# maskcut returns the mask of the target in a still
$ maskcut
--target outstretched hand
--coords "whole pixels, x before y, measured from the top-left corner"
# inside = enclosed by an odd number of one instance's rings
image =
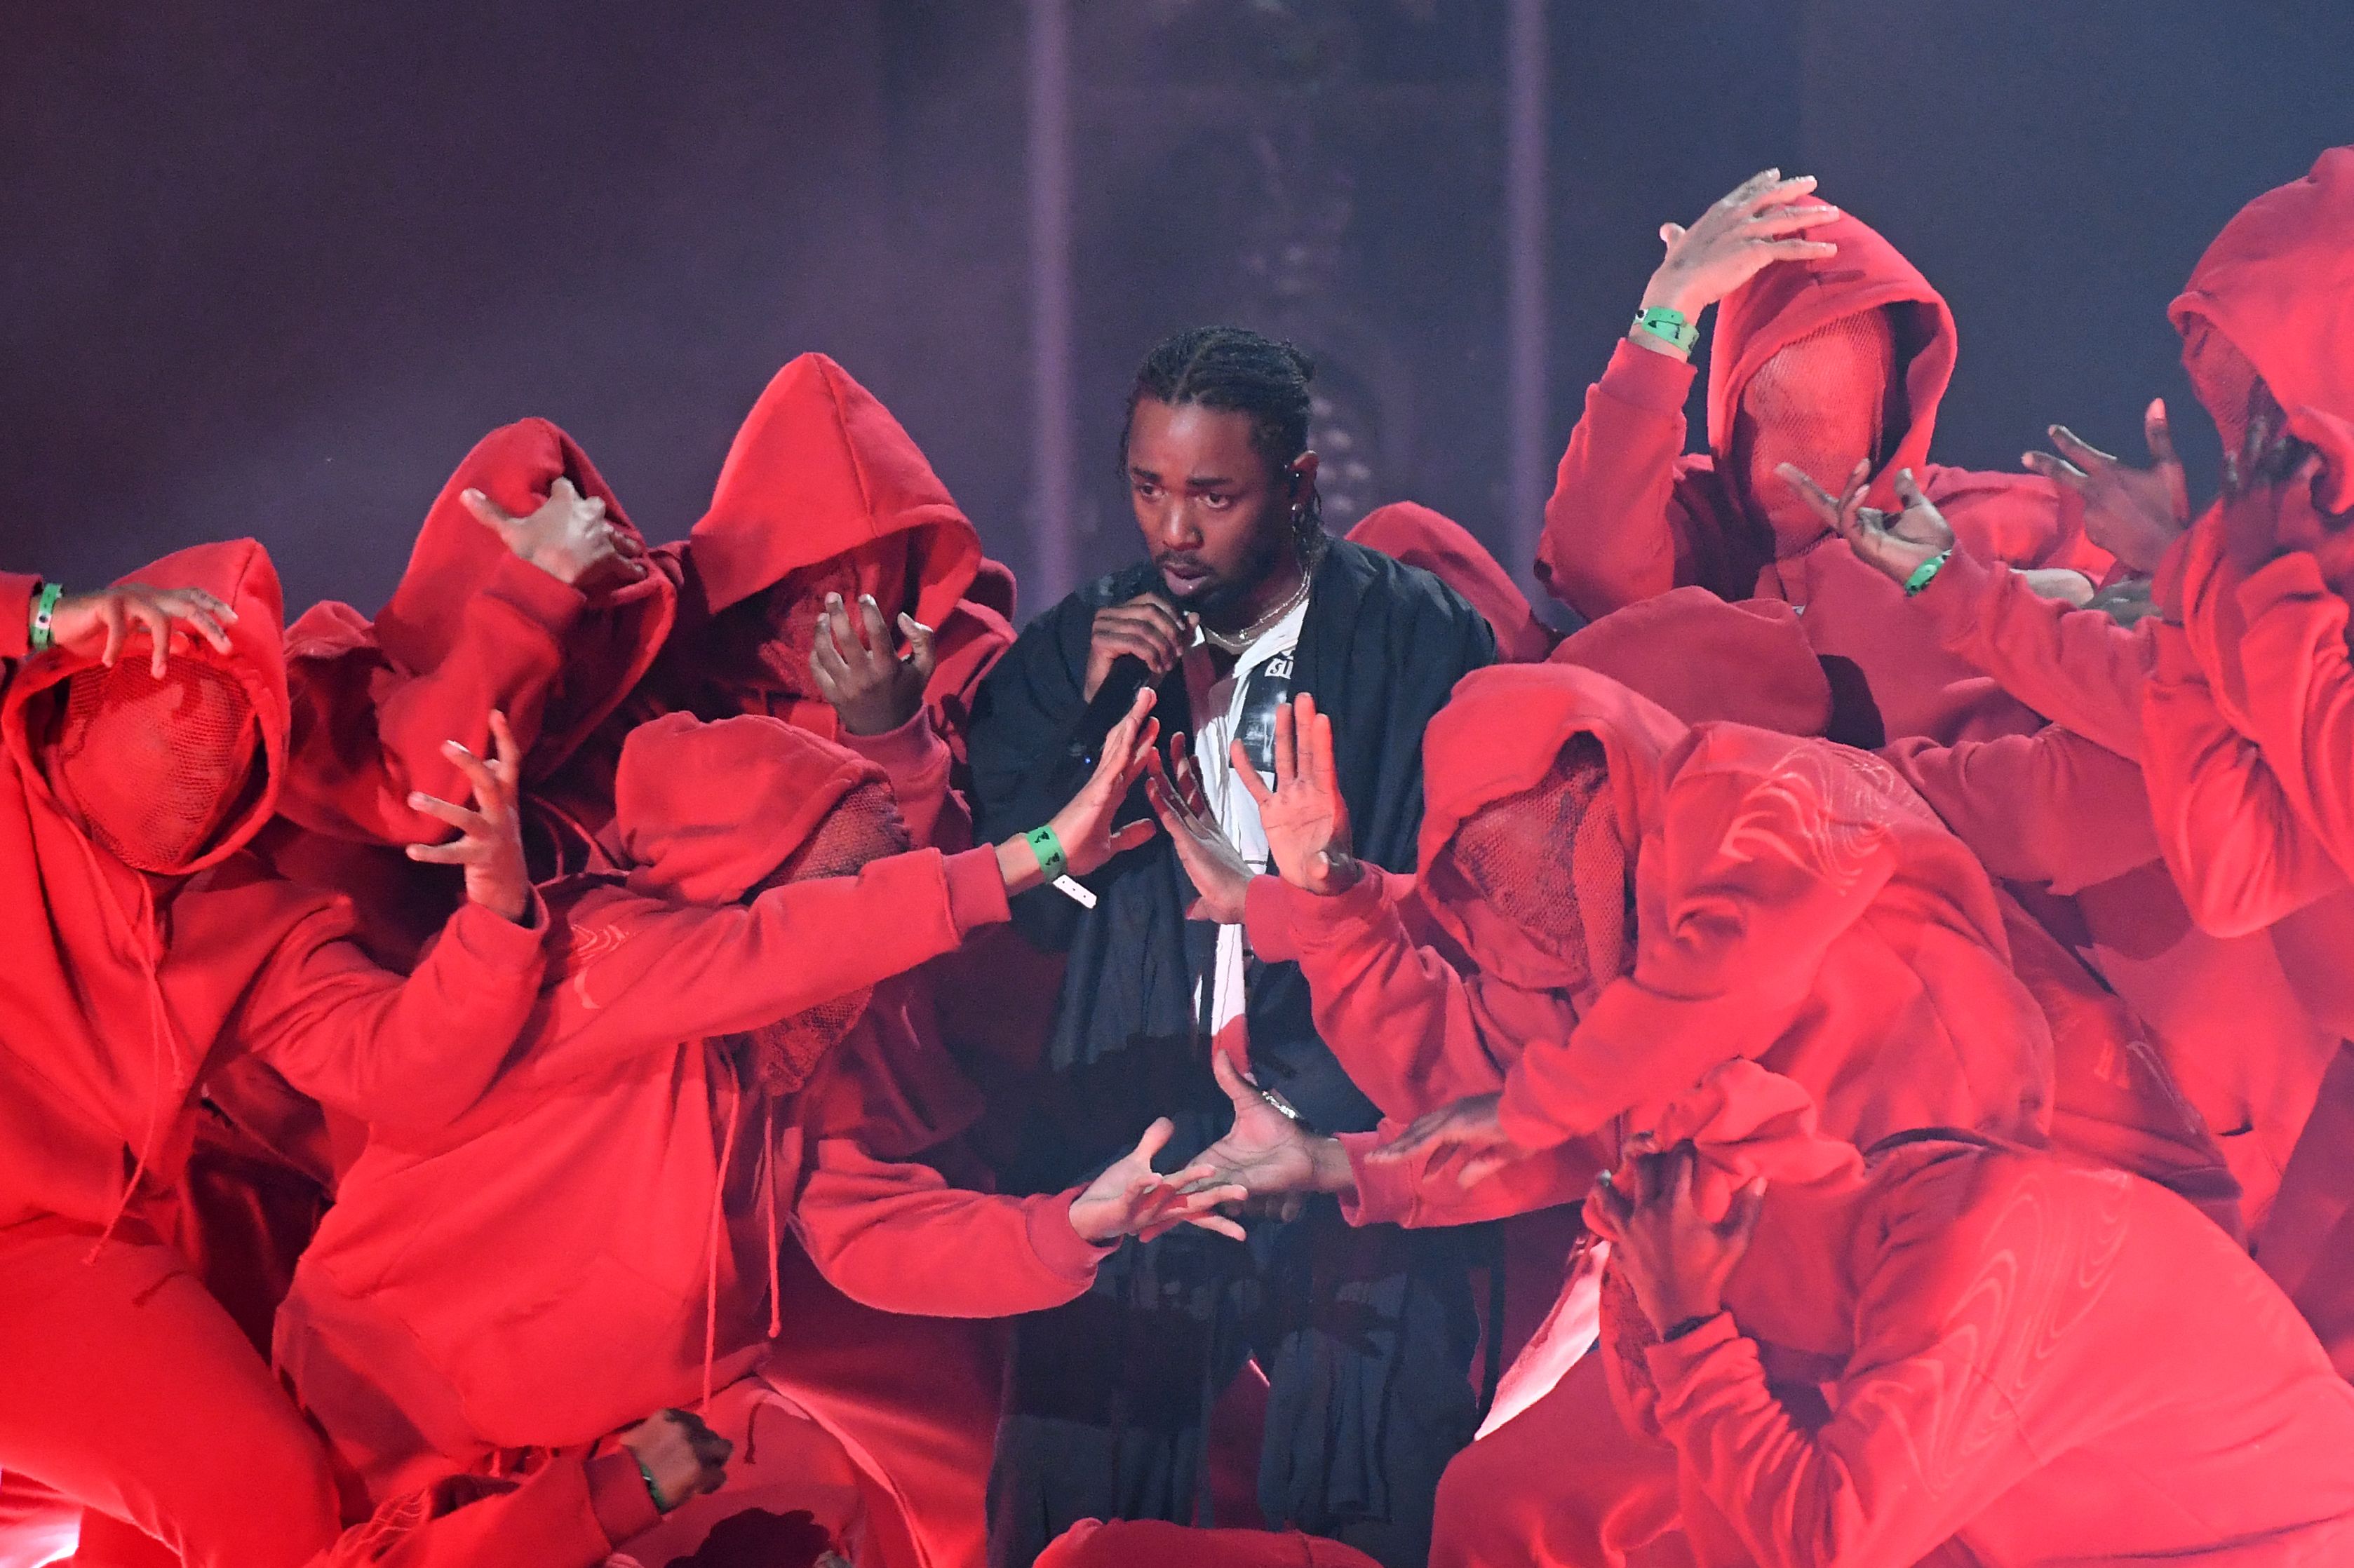
[[[1711,1318],[1723,1309],[1724,1285],[1751,1244],[1762,1207],[1765,1185],[1761,1179],[1734,1196],[1723,1223],[1712,1224],[1701,1216],[1693,1197],[1696,1156],[1688,1143],[1663,1153],[1632,1150],[1617,1173],[1606,1172],[1591,1191],[1585,1205],[1585,1224],[1611,1245],[1613,1266],[1621,1268],[1647,1319],[1659,1334],[1690,1319]]]
[[[1642,305],[1673,308],[1689,322],[1776,261],[1823,258],[1837,254],[1835,244],[1806,238],[1806,231],[1835,220],[1840,214],[1835,207],[1807,200],[1817,185],[1813,175],[1783,179],[1778,169],[1767,169],[1750,178],[1715,203],[1689,227],[1667,222],[1659,231],[1667,251],[1645,290]]]
[[[1520,1146],[1502,1129],[1499,1114],[1501,1095],[1493,1093],[1464,1097],[1418,1118],[1394,1139],[1373,1151],[1367,1158],[1380,1163],[1405,1163],[1428,1155],[1437,1159],[1448,1150],[1462,1151],[1464,1158],[1456,1176],[1459,1185],[1469,1188],[1536,1152]]]
[[[1898,471],[1893,482],[1903,509],[1893,513],[1862,505],[1871,482],[1871,463],[1861,460],[1850,473],[1843,492],[1835,498],[1810,476],[1787,462],[1778,466],[1777,472],[1809,505],[1820,519],[1841,535],[1859,557],[1901,585],[1931,558],[1954,548],[1957,538],[1943,515],[1920,489],[1909,469]]]
[[[1166,1117],[1153,1121],[1129,1153],[1106,1169],[1070,1205],[1070,1223],[1082,1238],[1099,1246],[1130,1234],[1150,1241],[1182,1224],[1192,1224],[1236,1240],[1245,1239],[1241,1225],[1215,1211],[1222,1205],[1242,1202],[1248,1194],[1243,1187],[1222,1182],[1217,1167],[1205,1157],[1182,1171],[1166,1176],[1152,1171],[1152,1160],[1173,1135],[1173,1123]]]
[[[907,639],[908,652],[899,657],[878,604],[871,595],[860,595],[854,612],[838,592],[829,593],[818,614],[811,660],[811,672],[822,694],[834,709],[846,734],[865,736],[886,734],[909,721],[922,705],[936,659],[933,631],[904,612],[897,617],[898,630]]]
[[[1157,722],[1148,716],[1155,702],[1155,693],[1147,686],[1107,736],[1090,779],[1047,825],[1061,846],[1070,874],[1083,876],[1149,841],[1157,828],[1150,818],[1114,828],[1114,820],[1129,791],[1150,765],[1159,732]],[[1023,837],[1014,837],[997,845],[998,863],[1009,895],[1017,895],[1040,885],[1045,879],[1037,856]]]
[[[2145,436],[2154,463],[2147,469],[2137,468],[2086,443],[2063,426],[2053,424],[2048,431],[2058,455],[2033,450],[2023,455],[2022,463],[2031,470],[2084,497],[2085,535],[2129,568],[2144,574],[2155,573],[2172,542],[2188,527],[2190,516],[2185,470],[2172,442],[2163,398],[2151,401],[2145,412]]]
[[[1273,743],[1276,786],[1270,790],[1239,740],[1230,748],[1234,771],[1257,804],[1271,857],[1284,880],[1308,892],[1328,896],[1346,892],[1360,880],[1364,869],[1352,855],[1348,807],[1338,784],[1331,721],[1318,711],[1313,695],[1303,694],[1276,710]]]
[[[642,580],[651,569],[640,543],[611,522],[602,498],[582,496],[567,477],[559,476],[550,484],[547,498],[535,511],[521,516],[507,513],[478,488],[461,492],[461,500],[476,519],[495,533],[516,556],[588,595]]]
[[[1210,920],[1227,926],[1244,923],[1248,885],[1257,874],[1222,831],[1203,794],[1183,734],[1171,737],[1169,765],[1164,768],[1156,752],[1151,758],[1146,780],[1147,796],[1198,895],[1187,917]]]
[[[104,666],[113,667],[132,636],[143,630],[151,640],[150,673],[159,679],[166,673],[171,641],[175,630],[185,637],[200,637],[219,654],[228,655],[232,646],[225,627],[239,620],[235,611],[217,596],[199,588],[160,589],[138,583],[124,583],[87,593],[65,595],[57,599],[50,619],[52,643],[81,657],[96,656]]]
[[[1234,1123],[1228,1132],[1201,1155],[1199,1163],[1213,1170],[1216,1180],[1242,1194],[1254,1207],[1267,1207],[1288,1219],[1306,1193],[1347,1193],[1354,1184],[1348,1160],[1337,1139],[1314,1134],[1281,1110],[1235,1067],[1225,1051],[1212,1051],[1212,1072],[1233,1107]]]
[[[513,921],[522,923],[530,908],[532,887],[523,848],[519,803],[520,750],[504,715],[494,711],[488,721],[495,752],[492,761],[481,759],[454,739],[444,744],[442,752],[472,786],[473,810],[418,791],[407,799],[411,809],[458,829],[460,836],[441,843],[409,843],[407,856],[419,862],[463,866],[467,897]]]

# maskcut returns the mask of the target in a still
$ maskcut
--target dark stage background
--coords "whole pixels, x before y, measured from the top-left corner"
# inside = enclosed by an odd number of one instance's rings
[[[277,554],[295,608],[323,596],[379,604],[444,473],[490,425],[535,412],[578,434],[651,535],[675,537],[697,516],[737,419],[777,365],[803,348],[833,353],[901,415],[1037,608],[1063,573],[1107,568],[1134,550],[1111,454],[1126,375],[1156,334],[1203,319],[1234,319],[1290,334],[1326,356],[1334,519],[1391,498],[1419,498],[1463,520],[1504,553],[1530,534],[1531,445],[1547,471],[1658,251],[1654,233],[1765,164],[1819,174],[1825,193],[1888,232],[1953,300],[1964,352],[1938,442],[1944,461],[2007,468],[2052,418],[2137,453],[2141,403],[2186,397],[2162,310],[2206,240],[2241,203],[2354,133],[2354,7],[2340,0],[1627,0],[1614,5],[1503,0],[727,0],[689,7],[540,1],[128,8],[10,0],[0,5],[0,564],[86,584],[197,537],[252,533]],[[1042,65],[1032,27],[1061,14],[1061,134],[1032,135]],[[1039,440],[1041,322],[1060,355],[1061,437]],[[1041,310],[1039,235],[1066,224],[1067,291]],[[1060,161],[1069,201],[1033,212],[1039,157]],[[1508,72],[1509,42],[1542,28],[1541,71]],[[1513,180],[1543,225],[1511,245]],[[2204,430],[2186,443],[2201,483],[2215,461]],[[1522,108],[1522,162],[1507,156],[1515,103]],[[1517,471],[1511,388],[1522,389]]]

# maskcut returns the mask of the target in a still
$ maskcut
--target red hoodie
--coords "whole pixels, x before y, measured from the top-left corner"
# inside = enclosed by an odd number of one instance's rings
[[[462,778],[440,749],[451,738],[485,755],[488,713],[502,710],[526,752],[526,779],[535,784],[552,774],[619,704],[652,663],[674,618],[676,587],[660,571],[594,600],[519,557],[460,500],[472,488],[515,516],[536,510],[558,477],[605,503],[609,521],[643,546],[615,496],[578,445],[551,422],[533,418],[494,429],[467,454],[429,509],[403,579],[373,623],[349,605],[330,600],[313,607],[287,630],[289,682],[294,706],[292,768],[278,809],[300,827],[344,840],[395,845],[446,839],[448,826],[407,806],[412,789],[449,799],[463,791]]]
[[[1489,622],[1495,636],[1500,662],[1533,662],[1548,657],[1560,637],[1536,615],[1522,588],[1469,532],[1443,514],[1415,503],[1404,502],[1383,505],[1367,514],[1347,535],[1348,539],[1432,573],[1472,604]]]
[[[665,569],[681,579],[681,623],[621,721],[608,726],[557,791],[580,827],[598,832],[610,817],[611,770],[630,722],[676,710],[712,719],[739,714],[766,714],[854,747],[886,768],[920,842],[938,837],[916,820],[923,800],[946,798],[952,758],[960,754],[971,698],[981,680],[1013,640],[1011,575],[982,557],[979,536],[910,436],[875,397],[828,356],[811,352],[788,362],[764,390],[730,446],[709,508],[684,541],[656,553]],[[896,642],[901,612],[933,629],[936,662],[922,711],[902,729],[874,736],[847,736],[808,668],[815,625],[827,592],[874,597]],[[948,832],[964,832],[961,810],[951,806]]]
[[[1570,665],[1493,668],[1467,677],[1425,738],[1426,808],[1416,904],[1444,942],[1421,944],[1371,880],[1341,897],[1317,898],[1259,877],[1251,888],[1254,948],[1267,906],[1288,906],[1281,924],[1311,980],[1320,1027],[1361,1086],[1394,1119],[1501,1087],[1503,1126],[1523,1148],[1555,1151],[1462,1195],[1479,1213],[1437,1215],[1425,1207],[1450,1187],[1387,1163],[1359,1163],[1361,1217],[1425,1223],[1506,1213],[1579,1197],[1617,1118],[1641,1126],[1650,1108],[1727,1056],[1759,1056],[1828,1097],[1829,1124],[1861,1143],[1922,1126],[1953,1126],[2041,1140],[2052,1085],[2051,1038],[2034,1001],[2010,972],[2003,913],[1978,863],[1883,765],[1858,752],[1726,723],[1689,726],[1615,683]],[[1629,921],[1604,922],[1582,901],[1591,959],[1577,975],[1547,963],[1479,900],[1434,873],[1462,824],[1483,807],[1533,788],[1576,735],[1597,738],[1607,758],[1607,804],[1630,880]],[[1863,1072],[1898,1040],[1905,1054],[1885,1072]]]
[[[2279,1291],[2216,1232],[2145,1183],[2050,1156],[1960,1139],[1916,1141],[1875,1154],[1867,1169],[1802,1114],[1807,1097],[1787,1081],[1738,1064],[1662,1118],[1662,1141],[1694,1140],[1702,1212],[1754,1178],[1766,1181],[1766,1206],[1748,1251],[1727,1281],[1724,1311],[1670,1343],[1659,1344],[1623,1287],[1605,1291],[1605,1344],[1623,1412],[1635,1430],[1674,1445],[1689,1560],[1718,1568],[1819,1568],[1956,1562],[1999,1568],[2163,1561],[2234,1568],[2316,1568],[2354,1552],[2354,1482],[2343,1459],[2354,1441],[2354,1393],[2337,1380]]]
[[[454,913],[427,959],[407,980],[375,967],[355,946],[349,903],[271,877],[243,847],[272,812],[289,762],[279,582],[260,546],[241,541],[185,549],[135,574],[153,588],[204,588],[237,609],[228,665],[254,708],[263,760],[249,799],[200,854],[160,874],[134,871],[92,842],[43,775],[41,758],[66,680],[90,662],[56,648],[16,664],[0,701],[0,880],[14,891],[5,904],[7,1001],[0,1019],[0,1224],[44,1213],[105,1226],[132,1204],[169,1189],[186,1151],[196,1086],[239,1051],[257,1054],[311,1096],[393,1126],[430,1127],[461,1112],[481,1094],[524,1022],[543,966],[544,917],[529,928],[468,903]],[[21,640],[27,577],[0,582],[0,635]],[[212,660],[209,649],[176,652],[175,659]]]
[[[1841,727],[1841,737],[1859,740],[1927,736],[1944,742],[2035,728],[2037,719],[1936,644],[1907,609],[1900,588],[1860,561],[1823,525],[1780,537],[1744,504],[1729,475],[1734,418],[1751,378],[1780,349],[1832,322],[1872,309],[1891,312],[1903,377],[1885,461],[1872,481],[1872,504],[1893,506],[1893,475],[1908,467],[1967,544],[1988,558],[2018,566],[2073,567],[2098,579],[2110,564],[2082,535],[2081,502],[2036,477],[1958,471],[1928,462],[1935,414],[1956,365],[1956,332],[1945,301],[1884,238],[1850,216],[1809,233],[1839,246],[1836,257],[1771,266],[1721,302],[1710,354],[1707,455],[1686,456],[1683,409],[1693,372],[1689,363],[1621,341],[1588,399],[1560,466],[1536,565],[1541,581],[1590,620],[1684,584],[1699,585],[1728,599],[1778,599],[1799,608],[1815,650],[1860,670],[1870,702]],[[1814,476],[1835,492],[1844,475]]]
[[[2161,1181],[2201,1203],[2232,1232],[2262,1220],[2337,1040],[2318,1029],[2286,980],[2269,938],[2220,940],[2194,929],[2163,872],[2138,768],[2072,730],[2052,724],[2033,733],[1942,747],[1915,736],[1881,752],[2000,884],[2015,969],[2052,1021],[2055,1050],[2054,1142]],[[1566,641],[1554,657],[1617,679],[1688,722],[1725,717],[1795,735],[1820,734],[1832,704],[1828,680],[1789,608],[1766,600],[1728,604],[1698,588],[1681,588],[1598,620]],[[2059,615],[2115,624],[2031,596],[2014,576],[1978,572],[1987,594],[1941,600],[1935,619],[1943,636],[1985,622],[2051,631]],[[2215,1168],[2218,1143],[2240,1192],[2235,1202]],[[2274,1043],[2271,1051],[2247,1051],[2251,1037]]]
[[[739,903],[790,860],[854,788],[880,781],[873,766],[790,726],[757,715],[707,724],[673,715],[634,732],[619,772],[620,839],[631,870],[564,879],[546,890],[557,929],[549,977],[525,1035],[532,1049],[471,1112],[427,1133],[372,1136],[302,1263],[279,1325],[278,1361],[339,1449],[379,1498],[482,1462],[492,1450],[585,1444],[645,1410],[689,1402],[713,1364],[775,1336],[774,1253],[788,1226],[829,1280],[861,1302],[896,1311],[987,1317],[1059,1304],[1087,1288],[1097,1253],[1069,1226],[1069,1193],[1020,1201],[958,1191],[910,1158],[952,1134],[972,1115],[971,1093],[932,1044],[926,996],[895,978],[1008,914],[993,851],[917,851],[869,863],[858,874],[789,882]],[[726,1037],[874,986],[866,1012],[800,1090],[777,1097],[743,1075],[741,1043]],[[479,1282],[492,1262],[514,1288],[485,1294]],[[787,803],[748,820],[745,800]]]
[[[2354,150],[2351,146],[2325,152],[2306,178],[2269,192],[2242,210],[2211,245],[2168,313],[2184,337],[2186,367],[2228,441],[2242,428],[2250,370],[2286,413],[2289,431],[2319,450],[2322,467],[2311,498],[2257,496],[2210,509],[2183,545],[2180,628],[2160,624],[2145,716],[2154,791],[2169,860],[2206,924],[2252,929],[2342,885],[2354,870],[2354,675],[2349,665],[2348,597],[2354,582]],[[2222,541],[2235,509],[2277,507],[2278,554],[2252,572],[2233,565]]]

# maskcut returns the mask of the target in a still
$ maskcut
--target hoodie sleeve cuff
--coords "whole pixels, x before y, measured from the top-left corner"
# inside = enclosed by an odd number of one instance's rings
[[[1598,387],[1599,391],[1623,403],[1658,414],[1673,415],[1682,411],[1696,371],[1689,359],[1652,351],[1637,344],[1621,335]]]
[[[2316,556],[2307,552],[2298,551],[2280,556],[2243,579],[2235,588],[2239,609],[2252,624],[2285,600],[2310,600],[2331,596],[2331,592]]]
[[[860,736],[843,731],[836,737],[839,744],[882,768],[893,779],[911,778],[929,768],[946,765],[948,748],[934,728],[928,707],[919,705],[915,715],[896,728],[872,736]]]
[[[1294,952],[1344,938],[1362,928],[1379,915],[1386,899],[1386,878],[1378,868],[1367,863],[1355,885],[1339,895],[1319,895],[1286,886],[1290,897],[1284,902],[1281,933]],[[1267,956],[1253,938],[1253,952]],[[1257,882],[1280,881],[1272,877],[1260,877]]]
[[[1386,1141],[1384,1133],[1343,1133],[1337,1137],[1349,1160],[1355,1191],[1339,1195],[1339,1203],[1345,1222],[1353,1226],[1379,1224],[1407,1224],[1417,1207],[1413,1167],[1407,1161],[1373,1161],[1366,1158]]]
[[[1668,1420],[1681,1413],[1691,1401],[1694,1383],[1713,1372],[1721,1375],[1739,1370],[1736,1348],[1744,1340],[1729,1311],[1722,1311],[1673,1341],[1655,1342],[1645,1347],[1645,1359],[1660,1395],[1659,1414]],[[1754,1350],[1749,1356],[1753,1368],[1755,1364]]]
[[[532,967],[540,959],[551,916],[536,887],[531,893],[522,922],[514,921],[472,900],[463,903],[444,927],[441,943],[454,947],[470,962],[490,970],[516,970]]]
[[[1950,648],[1983,629],[1980,624],[1994,576],[1991,569],[1957,541],[1944,566],[1914,599],[1915,604],[1931,617],[1942,644]]]
[[[503,556],[484,590],[489,597],[497,599],[547,632],[552,639],[562,640],[587,608],[588,600],[586,594],[510,552]]]
[[[1253,876],[1246,885],[1244,927],[1251,953],[1266,961],[1295,961],[1299,958],[1294,920],[1300,900],[1321,901],[1283,881],[1279,875],[1263,874]]]
[[[588,1460],[586,1474],[591,1510],[611,1550],[652,1529],[661,1520],[633,1454],[624,1447]]]
[[[969,935],[977,928],[1011,920],[1008,896],[994,845],[986,845],[944,857],[950,916],[960,937]]]
[[[31,602],[44,583],[40,577],[0,572],[0,658],[21,659],[29,655]]]
[[[1083,1185],[1024,1201],[1024,1222],[1029,1243],[1041,1264],[1055,1276],[1082,1286],[1093,1283],[1099,1263],[1118,1248],[1119,1242],[1099,1245],[1078,1234],[1070,1218],[1072,1204],[1087,1190]]]

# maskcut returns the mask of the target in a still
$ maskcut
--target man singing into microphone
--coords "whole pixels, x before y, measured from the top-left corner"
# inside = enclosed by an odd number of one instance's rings
[[[1236,327],[1203,327],[1169,338],[1148,355],[1129,393],[1121,465],[1150,560],[1086,587],[1034,620],[981,687],[970,729],[977,830],[986,834],[1067,800],[1086,778],[1095,713],[1152,681],[1180,788],[1198,793],[1245,856],[1266,857],[1257,806],[1234,775],[1235,750],[1271,777],[1274,711],[1297,693],[1313,694],[1345,739],[1337,768],[1364,860],[1410,869],[1422,810],[1421,732],[1462,674],[1494,659],[1493,635],[1476,609],[1430,575],[1322,532],[1309,428],[1310,361],[1298,349]],[[1478,1328],[1468,1276],[1488,1245],[1482,1234],[1348,1228],[1327,1199],[1288,1215],[1255,1217],[1248,1244],[1172,1235],[1108,1260],[1088,1297],[1019,1322],[990,1497],[992,1563],[1023,1566],[1066,1526],[1089,1516],[1210,1524],[1206,1414],[1251,1361],[1269,1383],[1257,1500],[1266,1522],[1347,1541],[1389,1564],[1423,1561],[1437,1477],[1476,1423],[1469,1363]],[[1253,956],[1237,927],[1192,918],[1197,895],[1163,837],[1086,879],[1093,905],[1050,886],[1016,903],[1015,922],[1034,944],[1069,956],[1058,1000],[1038,999],[1050,1040],[1005,1181],[1013,1191],[1056,1191],[1121,1155],[1159,1114],[1178,1121],[1167,1158],[1182,1160],[1219,1136],[1229,1111],[1208,1066],[1214,1045],[1318,1131],[1372,1128],[1380,1118],[1316,1035],[1298,968]]]

